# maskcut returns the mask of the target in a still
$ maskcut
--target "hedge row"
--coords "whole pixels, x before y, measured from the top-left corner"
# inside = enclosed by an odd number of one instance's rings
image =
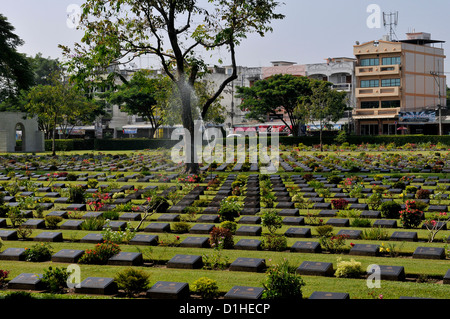
[[[56,151],[89,150],[96,150],[100,151],[113,150],[137,150],[146,149],[169,148],[173,147],[177,142],[177,141],[162,139],[107,139],[59,139],[55,141],[55,145]],[[45,150],[49,152],[52,148],[52,140],[45,140]]]
[[[83,139],[72,139],[70,140],[56,140],[55,146],[57,151],[86,150],[96,150],[100,151],[115,150],[135,150],[165,148],[169,149],[179,142],[167,139]],[[346,140],[350,145],[371,144],[388,144],[393,143],[398,146],[402,146],[409,143],[414,144],[426,143],[450,145],[450,136],[409,135],[375,136],[352,136],[347,136]],[[301,143],[308,146],[316,145],[320,143],[319,137],[314,136],[300,137],[293,137],[279,136],[280,144],[287,145],[297,145]],[[335,140],[336,136],[323,136],[323,143],[328,145],[337,144]],[[50,152],[52,143],[51,140],[45,140],[45,150]],[[270,140],[267,145],[271,145]]]
[[[402,146],[408,144],[418,144],[425,143],[450,145],[450,136],[415,135],[394,135],[372,136],[362,136],[348,135],[346,140],[350,145],[373,144],[385,144],[385,145],[393,143],[397,146]],[[307,137],[280,137],[280,143],[286,145],[297,145],[301,143],[308,146],[316,145],[320,143],[320,140],[318,136],[309,136]],[[336,136],[323,136],[323,144],[329,144],[327,145],[338,144],[335,140]]]

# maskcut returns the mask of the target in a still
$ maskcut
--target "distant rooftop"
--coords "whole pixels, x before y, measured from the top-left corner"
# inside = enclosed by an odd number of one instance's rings
[[[289,66],[298,64],[296,62],[282,61],[271,61],[273,67],[274,66]]]
[[[414,32],[410,33],[406,33],[408,39],[404,40],[399,40],[399,42],[420,45],[424,45],[438,43],[445,43],[445,41],[431,39],[431,35],[430,33],[422,32]]]

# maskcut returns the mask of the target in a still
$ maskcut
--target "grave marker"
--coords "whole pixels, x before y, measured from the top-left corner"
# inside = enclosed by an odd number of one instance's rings
[[[177,254],[167,262],[167,267],[170,268],[192,269],[199,269],[203,267],[203,265],[202,256]]]
[[[188,299],[190,295],[189,287],[188,283],[160,281],[156,282],[147,292],[147,297],[151,299]]]
[[[27,290],[42,290],[46,287],[42,281],[41,282],[42,274],[27,273],[22,273],[14,278],[10,281],[8,283],[8,288],[10,289]]]
[[[333,276],[334,272],[333,265],[332,263],[324,262],[319,262],[305,261],[297,268],[296,272],[301,275],[318,276]]]
[[[253,272],[261,272],[265,270],[266,268],[265,259],[255,258],[251,258],[239,257],[231,264],[229,270],[232,271]]]
[[[84,253],[84,251],[82,250],[67,249],[63,249],[58,252],[52,255],[51,260],[52,262],[67,263],[77,263],[79,259]]]
[[[142,253],[132,252],[119,252],[119,253],[115,255],[108,259],[108,265],[129,266],[138,266],[143,264],[143,258]]]
[[[259,287],[237,286],[235,286],[227,292],[224,297],[226,299],[261,299],[264,289]]]
[[[113,278],[101,277],[88,277],[79,284],[80,285],[75,286],[75,293],[84,294],[112,295],[117,293],[117,284],[115,283]]]
[[[262,248],[262,243],[260,240],[252,239],[241,239],[234,245],[235,249],[246,250],[261,250]]]
[[[318,253],[322,252],[321,245],[317,242],[298,241],[295,243],[291,246],[291,252],[308,253]]]
[[[25,249],[23,248],[8,248],[1,252],[0,253],[0,260],[8,260],[21,261],[25,260]]]
[[[413,258],[424,259],[445,259],[445,252],[444,248],[434,247],[417,247],[413,254]]]

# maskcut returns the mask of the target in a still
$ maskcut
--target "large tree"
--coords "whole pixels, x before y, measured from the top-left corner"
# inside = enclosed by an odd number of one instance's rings
[[[331,123],[335,123],[343,117],[344,113],[347,109],[346,98],[346,92],[338,91],[332,88],[332,83],[326,81],[316,80],[311,80],[311,95],[303,97],[300,101],[294,112],[297,117],[301,119],[304,124],[315,122],[318,122],[320,133],[320,147],[322,152],[323,150],[322,133],[325,126]]]
[[[33,75],[31,67],[25,55],[17,51],[17,47],[23,45],[23,40],[14,33],[15,28],[8,22],[6,17],[0,14],[0,102],[16,97],[21,90],[27,90],[33,83]]]
[[[65,133],[76,125],[80,125],[88,123],[92,123],[93,119],[102,112],[100,104],[86,97],[84,93],[80,89],[73,85],[68,84],[60,75],[60,73],[56,73],[52,75],[52,85],[39,85],[32,87],[24,98],[24,105],[27,113],[32,117],[37,116],[40,129],[45,133],[47,138],[52,136],[52,156],[56,155],[55,143],[56,133],[57,126]]]
[[[116,90],[110,91],[105,94],[106,99],[110,103],[119,105],[123,111],[131,115],[139,115],[151,125],[149,137],[153,139],[155,131],[163,124],[165,113],[167,109],[168,92],[170,91],[171,85],[167,79],[161,76],[155,77],[150,77],[150,72],[147,70],[140,70],[134,74],[131,80],[119,86]]]
[[[242,98],[242,102],[240,106],[241,110],[249,110],[245,117],[263,122],[267,121],[267,117],[277,115],[280,113],[284,113],[288,115],[289,121],[287,121],[282,117],[280,118],[289,129],[294,136],[298,136],[301,120],[294,112],[301,98],[311,95],[310,83],[310,79],[306,77],[299,77],[288,74],[278,74],[269,78],[258,81],[251,87],[238,87],[237,92],[237,97]]]
[[[51,57],[46,57],[48,58],[43,57],[42,53],[38,53],[33,57],[29,57],[27,58],[32,68],[33,74],[34,76],[33,85],[52,85],[52,74],[62,71],[60,62],[56,59],[52,59]]]
[[[103,74],[107,67],[114,64],[127,63],[134,59],[144,55],[153,55],[158,58],[166,74],[173,82],[181,98],[181,111],[184,128],[188,130],[191,136],[190,142],[187,138],[190,157],[186,159],[186,173],[199,173],[194,140],[194,125],[192,97],[194,85],[207,70],[204,58],[216,49],[223,53],[228,52],[233,71],[210,97],[199,107],[204,118],[210,107],[221,94],[227,85],[237,78],[236,48],[247,35],[255,32],[262,36],[271,30],[271,20],[284,18],[282,14],[274,13],[279,4],[273,0],[211,0],[207,1],[187,0],[87,0],[82,7],[80,26],[85,32],[81,45],[76,43],[73,50],[63,47],[66,54],[72,58],[69,70],[75,72],[78,80],[85,83]],[[110,73],[109,78],[115,77]]]

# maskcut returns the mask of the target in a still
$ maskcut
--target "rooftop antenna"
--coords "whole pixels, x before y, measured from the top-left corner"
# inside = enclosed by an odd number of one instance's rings
[[[397,37],[394,29],[397,27],[398,23],[398,10],[397,12],[393,12],[387,13],[383,12],[383,23],[385,28],[388,27],[389,27],[389,41],[393,41],[395,36],[396,39]]]

